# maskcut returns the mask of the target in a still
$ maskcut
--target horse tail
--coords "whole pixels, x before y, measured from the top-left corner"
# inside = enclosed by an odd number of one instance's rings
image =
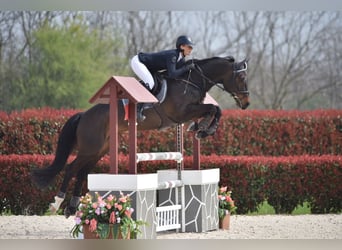
[[[68,158],[76,144],[77,139],[76,136],[76,130],[78,126],[82,113],[77,113],[68,119],[64,125],[59,136],[55,157],[51,165],[45,168],[39,169],[37,168],[32,171],[31,176],[33,182],[37,184],[38,187],[43,188],[47,187],[51,184],[55,177],[64,167],[66,163]]]

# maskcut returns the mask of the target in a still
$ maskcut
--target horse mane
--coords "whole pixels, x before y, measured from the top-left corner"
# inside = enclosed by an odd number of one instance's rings
[[[230,56],[222,57],[215,56],[213,57],[201,59],[192,59],[187,61],[187,64],[195,63],[200,65],[203,64],[207,63],[209,61],[221,59],[223,60],[227,60],[232,63],[236,62],[235,61],[234,57]]]

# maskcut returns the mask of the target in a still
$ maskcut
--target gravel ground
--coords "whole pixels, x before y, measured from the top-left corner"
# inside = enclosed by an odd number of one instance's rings
[[[342,239],[342,214],[330,214],[326,215],[298,215],[294,216],[282,215],[274,215],[252,216],[237,215],[231,216],[230,229],[213,231],[202,233],[177,233],[174,231],[162,232],[157,234],[157,239]],[[71,239],[70,232],[74,224],[73,218],[66,219],[62,216],[0,216],[0,239]]]

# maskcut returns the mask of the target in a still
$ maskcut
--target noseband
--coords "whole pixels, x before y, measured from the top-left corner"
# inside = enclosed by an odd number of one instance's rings
[[[235,63],[233,63],[233,80],[235,84],[236,82],[236,78],[237,78],[239,73],[247,71],[248,65],[247,67],[247,62],[244,62],[244,68],[242,69],[237,69],[237,64]],[[249,96],[249,91],[247,90],[239,90],[236,92],[230,92],[231,96],[233,97],[236,102],[238,102],[241,107],[242,105],[240,98],[239,99],[238,94],[246,95]]]

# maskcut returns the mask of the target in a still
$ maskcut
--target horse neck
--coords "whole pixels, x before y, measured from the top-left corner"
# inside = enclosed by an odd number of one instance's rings
[[[205,78],[206,78],[210,79],[211,83],[210,84],[207,80],[206,88],[205,86],[206,91],[208,91],[215,85],[212,83],[221,83],[223,82],[225,78],[231,77],[232,71],[232,63],[225,59],[221,58],[212,58],[210,59],[205,59],[201,61],[203,62],[199,62],[199,65]],[[204,77],[199,76],[202,78]]]

